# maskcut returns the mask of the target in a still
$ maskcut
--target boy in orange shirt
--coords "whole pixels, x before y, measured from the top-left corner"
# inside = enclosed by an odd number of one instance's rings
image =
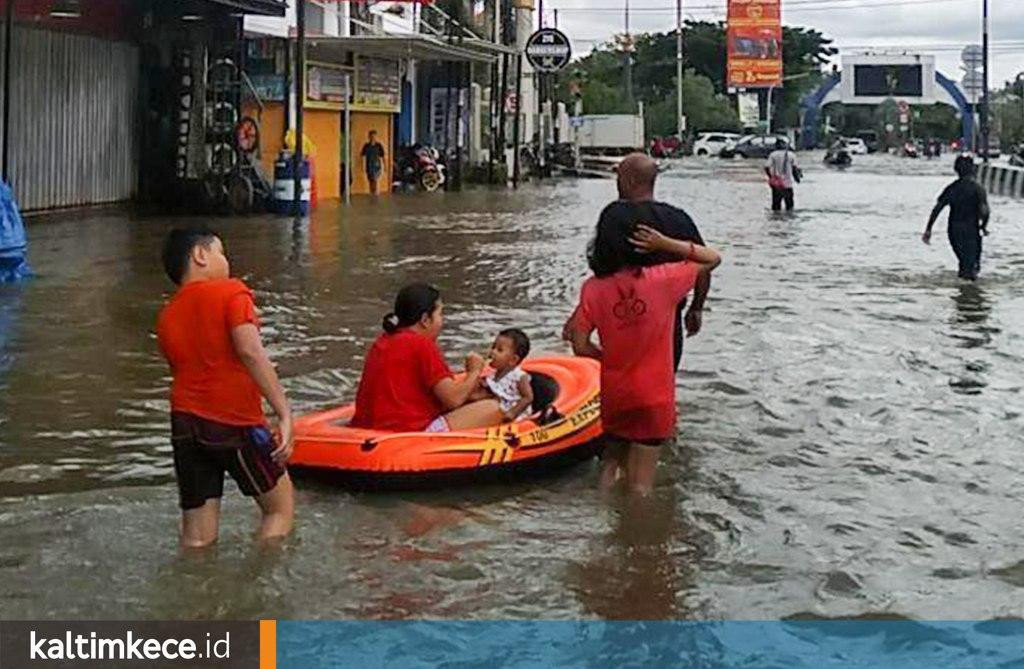
[[[244,494],[255,498],[262,512],[260,539],[282,538],[291,531],[294,511],[294,492],[285,464],[292,451],[292,418],[289,403],[262,344],[252,292],[242,281],[229,278],[230,268],[220,238],[207,228],[173,229],[166,239],[162,259],[168,276],[180,288],[159,314],[157,329],[159,344],[172,370],[171,407],[172,441],[182,514],[181,545],[199,549],[217,541],[224,474],[227,470]],[[261,399],[266,397],[279,420],[280,440],[268,430]]]

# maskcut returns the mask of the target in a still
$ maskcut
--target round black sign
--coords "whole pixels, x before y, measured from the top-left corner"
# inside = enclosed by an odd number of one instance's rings
[[[552,28],[542,28],[531,35],[526,45],[525,54],[529,62],[534,69],[541,72],[555,72],[565,67],[571,59],[571,46],[568,37],[559,30]]]

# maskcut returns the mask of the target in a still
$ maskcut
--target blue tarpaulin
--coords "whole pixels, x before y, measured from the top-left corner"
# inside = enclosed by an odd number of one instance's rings
[[[31,270],[27,261],[27,241],[23,221],[11,190],[7,183],[0,181],[0,283],[16,282],[31,276]]]

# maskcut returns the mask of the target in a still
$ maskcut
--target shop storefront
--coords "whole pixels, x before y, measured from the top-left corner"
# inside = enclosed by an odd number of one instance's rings
[[[416,118],[419,100],[415,74],[422,61],[449,60],[489,62],[493,56],[451,45],[426,35],[400,36],[310,37],[307,42],[303,109],[306,145],[312,152],[315,166],[317,195],[321,198],[337,198],[343,196],[347,155],[352,165],[351,191],[354,196],[371,193],[362,152],[372,130],[386,151],[379,195],[388,194],[394,157],[401,146],[417,140]],[[261,163],[269,171],[284,145],[285,129],[294,125],[293,115],[285,102],[285,91],[289,88],[288,63],[283,40],[266,38],[250,40],[247,72],[256,89],[268,95],[262,99],[262,111],[254,101],[247,109],[247,113],[261,115],[262,138]],[[349,111],[350,132],[346,138],[345,121],[346,105]]]
[[[283,12],[283,3],[277,0],[189,0],[173,3],[150,0],[6,0],[0,3],[5,21],[5,50],[11,53],[0,94],[9,98],[2,147],[2,168],[23,210],[40,210],[117,202],[171,190],[183,179],[176,169],[182,148],[198,163],[211,160],[197,131],[186,146],[179,146],[180,123],[205,115],[204,101],[192,92],[185,99],[170,94],[182,80],[174,65],[174,50],[236,37],[239,24],[238,11]],[[189,85],[199,80],[190,74]]]

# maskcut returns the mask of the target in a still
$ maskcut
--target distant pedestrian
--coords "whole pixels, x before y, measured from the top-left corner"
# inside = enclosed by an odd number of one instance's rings
[[[944,189],[931,213],[925,230],[922,236],[923,243],[930,244],[933,226],[942,210],[949,205],[948,237],[959,264],[958,277],[968,280],[976,280],[979,274],[982,251],[982,235],[987,235],[990,212],[985,189],[975,180],[976,168],[972,156],[960,155],[953,166],[959,178]]]
[[[370,130],[368,134],[368,142],[362,147],[361,154],[365,162],[365,169],[371,195],[376,195],[378,192],[378,181],[382,172],[385,155],[384,147],[377,140],[377,134],[375,130]]]
[[[802,175],[794,152],[790,150],[786,139],[778,138],[776,142],[775,149],[768,157],[764,168],[769,180],[772,196],[772,211],[780,211],[784,202],[787,211],[792,211],[794,207],[794,185],[800,182]]]

